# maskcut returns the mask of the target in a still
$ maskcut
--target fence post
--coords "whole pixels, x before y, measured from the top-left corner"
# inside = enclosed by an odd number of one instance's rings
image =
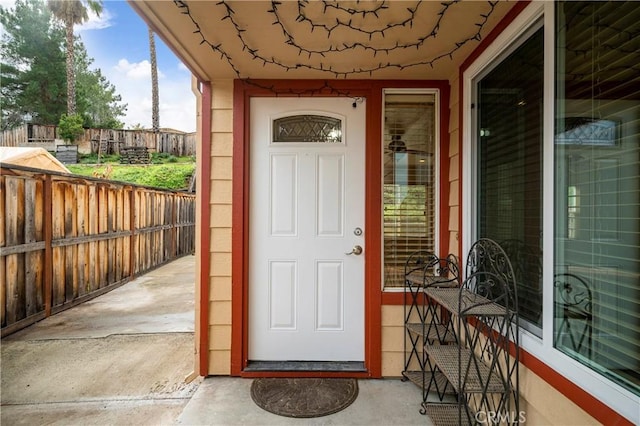
[[[172,233],[172,252],[171,254],[173,259],[175,259],[177,255],[178,251],[178,228],[177,220],[178,216],[177,214],[178,202],[177,195],[175,192],[172,196],[172,202],[173,206],[172,211],[172,222],[173,226]]]
[[[130,263],[129,267],[130,273],[130,279],[133,279],[135,276],[136,252],[138,252],[134,249],[135,245],[135,220],[136,214],[135,199],[135,195],[136,191],[135,187],[131,187],[130,196],[130,218],[129,216],[131,234],[130,237],[130,254],[129,259]]]
[[[52,212],[53,208],[52,189],[52,176],[47,174],[44,181],[44,188],[43,192],[44,196],[43,205],[44,210],[43,215],[43,227],[45,247],[44,252],[44,269],[43,273],[44,283],[44,293],[45,317],[51,316],[52,302],[53,260],[53,253],[52,244],[53,234],[52,223],[53,217]]]

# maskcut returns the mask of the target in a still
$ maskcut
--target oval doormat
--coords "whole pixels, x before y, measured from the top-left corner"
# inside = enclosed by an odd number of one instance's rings
[[[356,379],[340,378],[259,378],[253,380],[251,387],[251,397],[256,404],[265,410],[278,415],[297,418],[306,418],[326,416],[337,412],[349,406],[356,398],[358,394],[358,385]]]

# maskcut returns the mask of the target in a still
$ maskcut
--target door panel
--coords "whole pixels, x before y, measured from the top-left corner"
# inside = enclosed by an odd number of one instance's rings
[[[249,359],[255,361],[364,361],[364,255],[347,255],[355,245],[364,246],[364,236],[353,233],[354,228],[364,228],[364,200],[365,106],[360,104],[354,109],[349,98],[253,98],[251,102],[251,166],[249,252]],[[326,142],[294,141],[272,143],[273,120],[288,115],[325,115],[343,120],[341,135]]]
[[[298,180],[297,155],[291,154],[281,154],[277,153],[271,155],[270,181],[271,191],[269,210],[271,221],[270,236],[295,236],[297,232],[297,194]]]
[[[320,154],[318,157],[318,164],[317,168],[318,174],[316,181],[317,185],[316,193],[318,194],[317,226],[318,236],[343,236],[344,202],[344,172],[343,168],[344,162],[344,155],[338,155]]]

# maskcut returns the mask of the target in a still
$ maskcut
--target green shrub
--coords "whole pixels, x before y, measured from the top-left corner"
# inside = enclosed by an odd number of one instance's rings
[[[60,119],[58,124],[58,128],[59,136],[68,143],[74,143],[76,139],[84,133],[83,124],[83,117],[79,114],[73,114],[71,115],[63,114]]]

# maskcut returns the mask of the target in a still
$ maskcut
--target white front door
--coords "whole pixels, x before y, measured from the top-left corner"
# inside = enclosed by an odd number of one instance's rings
[[[250,106],[251,128],[251,142],[249,250],[249,359],[256,361],[364,361],[364,255],[348,254],[356,246],[364,248],[365,102],[354,104],[350,98],[252,98]],[[333,133],[337,141],[305,142],[289,137],[286,142],[274,142],[274,119],[293,116],[326,116],[339,119],[341,124]],[[312,130],[321,124],[309,124]]]

